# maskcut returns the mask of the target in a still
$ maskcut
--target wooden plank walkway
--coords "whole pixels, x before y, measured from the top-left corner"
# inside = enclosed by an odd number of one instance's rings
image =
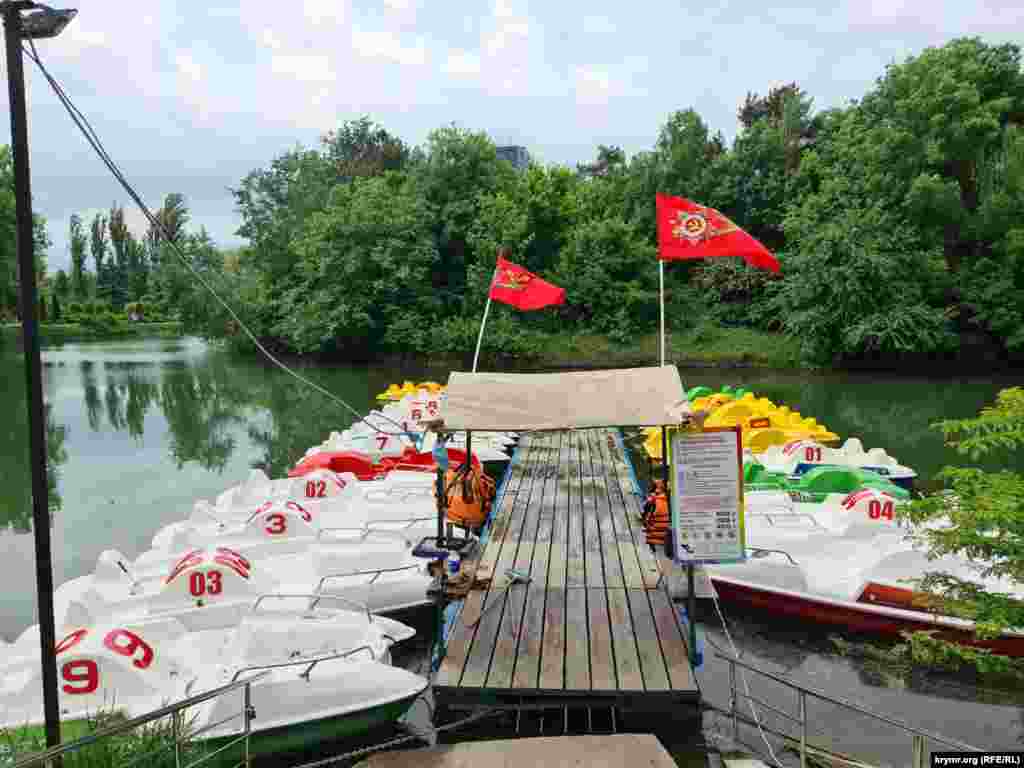
[[[521,768],[526,765],[535,768],[565,768],[569,766],[586,766],[590,768],[626,768],[636,766],[651,768],[676,768],[677,764],[655,736],[648,734],[623,734],[617,735],[542,737],[472,742],[414,750],[378,753],[359,764],[358,768]]]
[[[525,434],[490,524],[477,574],[491,575],[488,589],[470,591],[448,634],[447,652],[433,684],[438,700],[452,707],[498,705],[538,706],[605,705],[642,707],[651,698],[697,704],[700,696],[688,661],[684,634],[663,586],[657,560],[647,545],[639,518],[641,504],[634,490],[629,461],[609,428]],[[509,585],[507,570],[511,568],[530,575],[530,582]]]

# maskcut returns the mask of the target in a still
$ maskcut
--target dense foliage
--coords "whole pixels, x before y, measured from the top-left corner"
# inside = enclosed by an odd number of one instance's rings
[[[600,145],[594,161],[572,168],[534,163],[519,173],[500,157],[488,135],[450,125],[434,130],[421,147],[412,147],[367,118],[344,123],[314,147],[289,150],[244,177],[233,191],[247,246],[226,258],[204,234],[188,231],[188,209],[182,195],[169,195],[159,213],[165,229],[263,340],[296,353],[363,356],[384,351],[415,354],[470,351],[498,246],[507,247],[520,264],[567,289],[566,305],[530,314],[492,307],[495,333],[485,336],[484,357],[529,355],[547,333],[598,333],[624,343],[657,327],[655,192],[681,195],[719,209],[781,256],[781,276],[755,271],[738,261],[670,263],[665,270],[670,332],[735,325],[783,333],[798,341],[806,362],[814,364],[937,359],[970,348],[1013,359],[1024,353],[1024,80],[1019,46],[964,37],[889,66],[863,98],[845,107],[815,112],[812,98],[796,82],[748,95],[736,113],[740,130],[730,145],[690,107],[671,113],[656,132],[650,150],[628,157],[620,148]],[[140,300],[150,312],[180,316],[191,330],[241,340],[236,323],[199,287],[154,231],[136,241],[117,206],[90,222],[71,219],[71,267],[60,300],[102,300],[116,312]],[[0,272],[11,260],[0,250]]]
[[[980,564],[978,576],[1004,579],[1018,589],[1024,580],[1024,476],[1009,470],[989,471],[968,467],[946,467],[940,475],[948,489],[912,503],[905,514],[916,524],[945,519],[945,524],[928,528],[921,535],[933,555],[958,555]],[[974,460],[992,454],[1012,455],[1024,442],[1024,389],[1017,387],[1001,391],[994,406],[986,408],[974,419],[940,421],[934,426],[943,431],[947,444]],[[1024,603],[997,592],[984,590],[978,583],[937,572],[928,575],[923,584],[924,588],[938,595],[946,610],[978,621],[979,633],[991,636],[1008,627],[1024,627]]]

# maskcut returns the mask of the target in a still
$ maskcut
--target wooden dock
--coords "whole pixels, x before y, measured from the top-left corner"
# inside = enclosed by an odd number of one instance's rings
[[[617,432],[608,428],[524,434],[496,503],[477,571],[477,579],[491,577],[488,588],[469,592],[447,634],[447,651],[433,686],[439,704],[452,708],[487,706],[658,708],[673,705],[699,706],[699,693],[688,659],[684,633],[668,595],[656,559],[647,545],[639,518],[642,504],[635,491],[632,467]],[[530,583],[508,586],[508,568],[530,575]]]
[[[590,768],[626,768],[630,766],[644,766],[648,768],[677,768],[677,764],[654,736],[647,734],[528,738],[465,743],[408,751],[380,753],[359,764],[359,768],[521,768],[526,765],[535,768],[565,768],[569,766],[586,766]]]

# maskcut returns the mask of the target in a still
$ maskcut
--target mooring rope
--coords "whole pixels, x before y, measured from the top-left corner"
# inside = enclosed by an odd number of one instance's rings
[[[383,742],[379,744],[312,762],[296,765],[291,768],[320,768],[349,760],[415,740],[423,740],[423,734],[416,733]],[[508,709],[495,709],[479,712],[457,721],[431,729],[429,733],[435,735],[442,732],[454,729],[485,718],[508,711]]]
[[[402,424],[382,413],[380,417],[397,427],[400,432],[387,432],[374,425],[362,414],[343,399],[298,373],[280,360],[267,349],[234,310],[195,269],[178,245],[169,236],[163,222],[150,211],[107,152],[88,119],[74,104],[63,88],[50,74],[40,59],[33,40],[28,40],[31,49],[23,47],[23,51],[36,64],[66,110],[89,144],[129,196],[137,205],[156,232],[161,235],[177,257],[196,281],[205,288],[229,314],[254,345],[269,361],[289,375],[355,415],[356,419],[366,424],[380,434],[390,436],[407,437],[418,447],[419,441],[416,435],[404,428]]]

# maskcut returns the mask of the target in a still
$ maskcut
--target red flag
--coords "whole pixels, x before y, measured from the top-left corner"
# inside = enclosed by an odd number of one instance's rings
[[[694,203],[688,199],[664,195],[659,192],[656,196],[659,251],[658,257],[662,260],[674,260],[713,257],[740,257],[752,266],[779,272],[779,263],[774,255],[758,241],[736,225],[717,210]]]
[[[562,304],[565,299],[565,290],[545,281],[521,267],[499,256],[489,292],[490,298],[513,306],[521,310],[535,310],[551,305]]]

